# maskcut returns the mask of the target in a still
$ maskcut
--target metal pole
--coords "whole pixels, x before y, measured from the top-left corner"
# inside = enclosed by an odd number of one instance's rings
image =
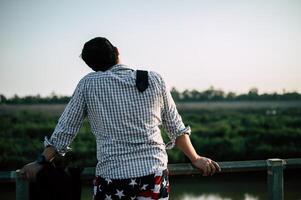
[[[271,200],[283,200],[284,196],[283,187],[283,175],[284,161],[280,159],[268,159],[267,162],[268,168],[267,173],[268,193],[268,199]]]
[[[17,170],[16,173],[16,200],[29,200],[29,182],[25,180],[22,180],[19,175],[19,170]]]

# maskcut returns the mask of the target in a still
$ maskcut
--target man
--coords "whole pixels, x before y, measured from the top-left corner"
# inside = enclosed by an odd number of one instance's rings
[[[97,145],[97,156],[96,175],[94,181],[94,199],[168,199],[169,188],[166,149],[171,149],[175,144],[189,158],[194,166],[201,170],[204,176],[212,175],[220,169],[219,165],[208,158],[199,156],[192,145],[189,136],[191,131],[189,126],[185,127],[170,93],[162,77],[157,72],[140,73],[141,77],[137,75],[137,71],[121,63],[118,50],[105,38],[97,37],[85,43],[82,52],[82,58],[88,66],[95,71],[82,78],[78,84],[71,99],[60,118],[56,127],[50,139],[46,138],[44,142],[45,148],[41,156],[35,161],[24,166],[21,170],[23,177],[32,181],[45,162],[50,162],[57,153],[63,155],[68,151],[68,147],[76,135],[85,117],[89,120],[92,132],[95,136]],[[159,126],[164,127],[171,141],[166,146],[163,142]]]

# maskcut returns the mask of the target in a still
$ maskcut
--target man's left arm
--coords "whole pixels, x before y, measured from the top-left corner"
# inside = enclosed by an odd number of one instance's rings
[[[167,88],[165,82],[161,77],[162,84],[163,98],[163,108],[161,113],[162,117],[162,123],[164,128],[166,129],[167,133],[171,140],[166,146],[167,149],[171,149],[174,145],[178,147],[190,160],[193,165],[202,171],[204,176],[212,175],[217,172],[221,170],[219,165],[214,161],[208,158],[198,155],[194,148],[192,144],[189,136],[191,133],[191,129],[189,126],[185,126],[180,115],[177,110],[176,105],[169,90]]]
[[[204,157],[199,155],[195,150],[191,142],[190,138],[188,134],[184,134],[176,138],[176,145],[190,160],[193,165],[197,168],[202,171],[204,177],[205,176],[212,175],[216,173],[216,172],[220,172],[221,170],[220,166],[214,161],[209,158]]]

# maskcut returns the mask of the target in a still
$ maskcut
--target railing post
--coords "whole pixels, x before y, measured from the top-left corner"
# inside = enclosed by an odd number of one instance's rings
[[[283,175],[284,161],[280,159],[268,159],[267,162],[268,167],[267,172],[268,193],[268,199],[271,200],[283,200],[284,196],[283,187]]]
[[[16,173],[16,200],[29,200],[29,182],[25,180],[23,180],[21,179],[19,174],[19,170],[17,170]]]

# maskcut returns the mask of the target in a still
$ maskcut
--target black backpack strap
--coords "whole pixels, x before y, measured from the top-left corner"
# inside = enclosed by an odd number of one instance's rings
[[[140,92],[144,92],[148,87],[149,84],[148,79],[148,71],[141,70],[137,70],[136,73],[136,86]]]

